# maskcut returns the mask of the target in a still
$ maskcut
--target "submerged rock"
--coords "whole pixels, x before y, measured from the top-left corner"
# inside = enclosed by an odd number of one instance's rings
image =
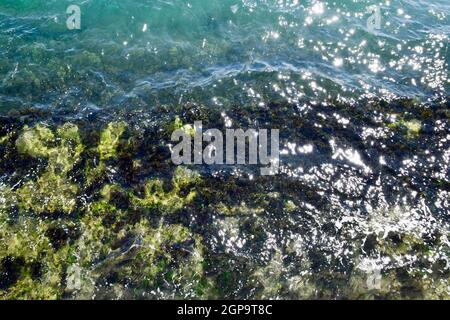
[[[160,107],[151,112],[133,111],[110,115],[99,113],[86,118],[40,112],[25,112],[1,119],[0,165],[0,299],[121,298],[255,298],[266,299],[299,298],[411,299],[416,298],[449,299],[450,273],[448,227],[448,164],[445,160],[449,123],[437,107],[424,113],[411,107],[402,119],[415,119],[393,126],[389,114],[398,113],[398,105],[367,104],[363,109],[337,104],[332,106],[322,105],[302,109],[286,103],[275,103],[262,107],[237,108],[225,116],[217,110],[191,105],[168,108]],[[228,124],[243,128],[272,126],[280,129],[281,162],[279,175],[259,177],[257,167],[216,165],[175,166],[170,160],[170,132],[176,129],[191,130],[190,124],[200,119],[206,127],[226,130]],[[348,126],[345,119],[353,119],[355,126]]]

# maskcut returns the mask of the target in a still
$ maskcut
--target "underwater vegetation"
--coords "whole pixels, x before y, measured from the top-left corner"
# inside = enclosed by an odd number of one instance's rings
[[[449,187],[448,162],[450,113],[446,103],[421,105],[409,100],[399,100],[388,104],[382,101],[367,101],[358,106],[295,104],[278,101],[263,107],[232,108],[226,112],[188,103],[172,109],[162,105],[153,110],[91,111],[87,114],[59,113],[34,109],[25,110],[0,117],[0,299],[203,299],[222,298],[279,299],[450,299]],[[170,158],[170,132],[181,127],[191,133],[193,120],[202,120],[205,127],[224,129],[230,120],[236,128],[280,128],[281,174],[273,176],[259,176],[255,166],[198,165],[174,166]]]

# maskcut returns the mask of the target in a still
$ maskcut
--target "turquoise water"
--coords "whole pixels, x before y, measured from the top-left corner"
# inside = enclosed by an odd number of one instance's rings
[[[96,0],[79,1],[1,0],[0,7],[0,111],[32,106],[59,108],[152,107],[158,104],[175,104],[189,101],[226,107],[234,104],[255,103],[262,105],[281,97],[295,103],[303,99],[319,101],[334,99],[350,102],[363,98],[379,97],[388,100],[402,95],[425,101],[445,96],[448,91],[448,48],[450,4],[446,0],[423,1],[380,1],[381,25],[379,30],[368,30],[367,21],[371,15],[367,10],[375,1],[261,1],[254,0],[194,1],[146,1],[124,0],[116,1]],[[78,4],[81,10],[81,30],[67,30],[65,9],[71,4]]]

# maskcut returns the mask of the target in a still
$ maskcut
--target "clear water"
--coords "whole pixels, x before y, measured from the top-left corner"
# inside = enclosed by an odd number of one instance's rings
[[[189,101],[222,106],[249,103],[267,104],[272,99],[285,98],[294,103],[304,98],[320,101],[334,99],[350,102],[366,97],[380,97],[387,100],[401,96],[413,97],[422,101],[444,96],[448,91],[448,48],[450,4],[445,0],[421,1],[381,1],[381,29],[372,31],[366,26],[370,15],[366,9],[377,1],[273,1],[265,0],[181,1],[94,0],[80,1],[1,0],[0,6],[0,110],[29,106],[80,108],[87,107],[151,107],[161,103],[173,104]],[[66,26],[66,9],[72,3],[81,7],[81,30],[69,31]]]
[[[405,298],[450,299],[450,193],[449,189],[450,155],[449,70],[450,2],[446,0],[418,1],[194,0],[70,0],[0,0],[0,298],[327,298]],[[254,167],[190,166],[200,177],[195,200],[181,207],[169,203],[155,209],[132,204],[144,196],[144,188],[149,179],[162,179],[165,187],[156,194],[179,200],[169,191],[175,167],[170,161],[166,131],[177,115],[184,124],[200,119],[213,128],[280,128],[280,175],[262,178]],[[69,169],[56,178],[47,173],[54,168],[45,156],[24,154],[18,148],[28,139],[39,147],[31,133],[37,127],[54,133],[48,146]],[[126,121],[127,127],[117,145],[118,155],[99,165],[99,132],[115,121]],[[75,143],[60,133],[68,122],[78,125],[83,149],[76,164],[64,160]],[[72,3],[81,7],[81,30],[68,30],[66,8]],[[379,31],[367,28],[368,6],[380,4],[381,24]],[[91,184],[86,176],[97,167],[99,178]],[[55,194],[53,184],[59,184],[68,195]],[[47,213],[49,199],[59,208]],[[181,199],[189,193],[181,190]]]

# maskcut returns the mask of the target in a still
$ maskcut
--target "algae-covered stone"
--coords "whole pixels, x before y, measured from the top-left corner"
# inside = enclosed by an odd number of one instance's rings
[[[57,129],[57,139],[60,145],[51,151],[50,158],[50,164],[54,164],[57,168],[63,172],[67,172],[73,168],[73,167],[80,159],[81,154],[84,148],[81,142],[77,126],[76,126],[69,123],[62,126]]]
[[[264,267],[257,270],[252,276],[253,281],[255,281],[263,288],[259,294],[260,299],[278,299],[282,289],[282,284],[280,280],[283,270],[283,258],[280,252],[276,251],[273,258],[268,265]]]
[[[54,213],[59,212],[70,213],[75,209],[76,201],[76,197],[79,189],[77,185],[72,183],[66,178],[56,174],[50,170],[42,175],[35,181],[27,181],[17,192],[17,196],[19,203],[19,207],[24,210],[30,210],[37,213]]]
[[[161,225],[155,228],[151,226],[148,220],[142,219],[135,223],[123,223],[126,218],[126,214],[107,201],[111,189],[117,186],[110,186],[103,190],[104,198],[90,207],[89,212],[82,220],[82,235],[76,244],[77,252],[76,266],[70,269],[70,290],[76,290],[76,297],[91,298],[94,291],[93,283],[102,281],[112,273],[120,275],[120,279],[127,278],[133,285],[133,291],[126,290],[121,283],[115,283],[115,290],[128,294],[128,298],[144,297],[157,287],[161,295],[164,289],[161,283],[164,279],[175,286],[182,297],[199,297],[205,293],[208,287],[208,282],[203,273],[203,251],[200,237],[195,235],[186,228],[179,225]],[[169,292],[173,294],[173,287]]]
[[[15,192],[8,186],[0,183],[0,225],[7,220],[8,220],[8,216],[11,211],[11,210],[17,203],[17,198]]]
[[[171,213],[184,207],[193,201],[197,193],[194,188],[195,184],[199,181],[199,176],[191,170],[178,166],[172,179],[172,188],[169,192],[164,189],[164,182],[159,179],[153,179],[146,182],[144,190],[144,197],[140,198],[135,196],[131,199],[136,206],[152,209],[158,209],[166,213]]]
[[[344,288],[346,295],[353,299],[358,299],[371,300],[380,298],[389,299],[401,299],[400,292],[402,286],[396,277],[395,272],[391,271],[382,271],[376,269],[370,272],[362,272],[359,270],[354,270],[351,275],[348,282],[348,286]]]
[[[81,219],[81,236],[77,243],[77,247],[79,252],[79,263],[81,267],[91,267],[93,262],[103,260],[111,251],[111,244],[118,241],[126,236],[132,225],[126,224],[126,212],[119,209],[111,202],[111,194],[112,190],[119,192],[120,187],[112,185],[105,185],[100,192],[101,198],[97,201],[93,202],[88,205],[86,214]]]
[[[86,164],[84,171],[85,181],[85,186],[87,187],[91,186],[94,182],[98,182],[102,180],[105,176],[107,170],[107,166],[106,161],[109,160],[116,159],[118,155],[117,154],[117,149],[119,145],[121,137],[127,128],[127,124],[124,122],[110,122],[107,127],[102,130],[100,134],[100,139],[96,150],[98,154],[100,162],[91,162]]]
[[[48,229],[47,222],[32,218],[21,218],[16,223],[10,224],[3,224],[0,230],[0,299],[56,299],[61,298],[63,291],[62,281],[64,271],[67,265],[67,258],[69,250],[69,245],[65,245],[57,249],[52,246],[51,241],[45,234]]]
[[[402,128],[406,129],[406,134],[407,138],[414,138],[418,136],[421,130],[422,126],[421,122],[419,120],[415,119],[410,120],[406,120],[400,117],[398,120],[388,125],[391,128]]]
[[[17,191],[17,196],[19,203],[19,207],[24,210],[31,210],[37,213],[73,212],[76,202],[76,196],[78,192],[78,186],[71,181],[68,173],[79,160],[83,149],[77,126],[67,123],[57,129],[55,134],[48,128],[40,124],[32,128],[26,127],[16,141],[16,145],[19,152],[34,157],[47,159],[48,163],[45,172],[35,180],[31,180],[24,183]]]
[[[297,210],[297,206],[295,204],[292,200],[287,200],[285,203],[285,210],[288,212],[295,212],[293,211]]]
[[[27,154],[33,157],[48,157],[50,152],[52,148],[51,144],[54,143],[55,137],[52,131],[48,128],[40,124],[39,124],[32,128],[25,127],[22,133],[16,141],[16,147],[20,153]]]
[[[178,225],[161,226],[155,229],[150,227],[147,221],[141,221],[136,227],[136,231],[140,235],[141,239],[135,258],[122,272],[136,282],[137,287],[143,290],[154,288],[160,288],[159,293],[152,293],[161,298],[200,298],[208,293],[212,285],[210,281],[204,276],[203,267],[203,248],[200,237],[194,234],[188,228]],[[164,291],[165,284],[172,284]]]
[[[260,207],[249,207],[245,202],[241,202],[239,205],[235,206],[228,206],[223,203],[224,202],[219,202],[218,204],[214,205],[214,208],[219,214],[229,216],[239,216],[243,217],[244,216],[255,215],[264,213],[264,208]]]
[[[218,111],[214,120],[207,108],[184,108],[176,118],[168,108],[162,115],[139,112],[139,118],[119,113],[127,122],[111,122],[105,125],[91,120],[102,118],[90,113],[88,122],[78,117],[75,123],[59,124],[62,117],[49,117],[46,122],[35,123],[45,117],[40,111],[13,121],[3,121],[2,136],[11,132],[0,147],[0,154],[7,163],[0,168],[0,298],[58,299],[63,298],[107,299],[166,298],[268,298],[433,299],[449,299],[448,228],[443,215],[447,193],[443,183],[445,168],[440,158],[429,147],[428,141],[444,141],[447,126],[440,117],[436,140],[431,139],[431,130],[416,143],[409,138],[421,132],[418,123],[408,124],[406,120],[420,115],[413,110],[391,127],[397,134],[390,133],[378,117],[368,126],[381,130],[354,131],[349,127],[336,131],[325,119],[315,128],[316,112],[282,108],[275,104],[263,108],[237,109],[233,120],[238,127],[270,123],[285,129],[294,144],[305,138],[318,147],[317,154],[287,160],[286,167],[303,168],[294,174],[248,178],[244,171],[201,166],[195,171],[171,165],[164,146],[168,143],[168,130],[192,130],[185,122],[200,119],[209,127],[223,126],[223,120]],[[374,180],[332,159],[333,150],[328,147],[332,132],[341,147],[357,149],[376,174]],[[402,160],[404,155],[392,142],[408,145],[409,159],[423,141],[436,161],[428,163],[414,157],[418,169],[410,176],[392,166],[377,167],[377,157],[383,155],[389,164]],[[319,106],[321,113],[357,114],[358,121],[365,120],[359,111],[350,107],[348,113],[340,107]],[[429,119],[417,120],[431,127]],[[432,156],[423,152],[425,159]]]
[[[90,65],[88,66],[95,66],[97,67],[101,65],[102,61],[101,57],[98,55],[92,52],[86,51],[82,51],[78,52],[70,58],[71,62],[75,65],[82,66]]]
[[[174,120],[167,126],[166,130],[169,135],[172,134],[173,131],[178,130],[182,130],[189,136],[193,137],[195,134],[195,128],[190,124],[184,124],[180,117],[176,116]]]
[[[117,146],[118,148],[120,138],[124,132],[127,126],[125,122],[112,122],[100,133],[100,141],[98,147],[99,156],[101,161],[107,160],[113,158],[117,155]]]
[[[5,143],[12,137],[13,133],[11,132],[7,134],[0,137],[0,144],[4,144]]]
[[[81,153],[83,149],[77,126],[70,123],[67,123],[57,129],[55,134],[48,128],[40,124],[38,124],[32,128],[25,127],[16,142],[17,150],[21,153],[37,158],[47,158],[49,163],[49,167],[66,172],[72,169],[73,165],[79,161]]]
[[[409,137],[415,137],[419,135],[421,129],[421,125],[422,126],[420,121],[413,119],[414,120],[407,121],[403,121],[402,124],[407,128]]]

